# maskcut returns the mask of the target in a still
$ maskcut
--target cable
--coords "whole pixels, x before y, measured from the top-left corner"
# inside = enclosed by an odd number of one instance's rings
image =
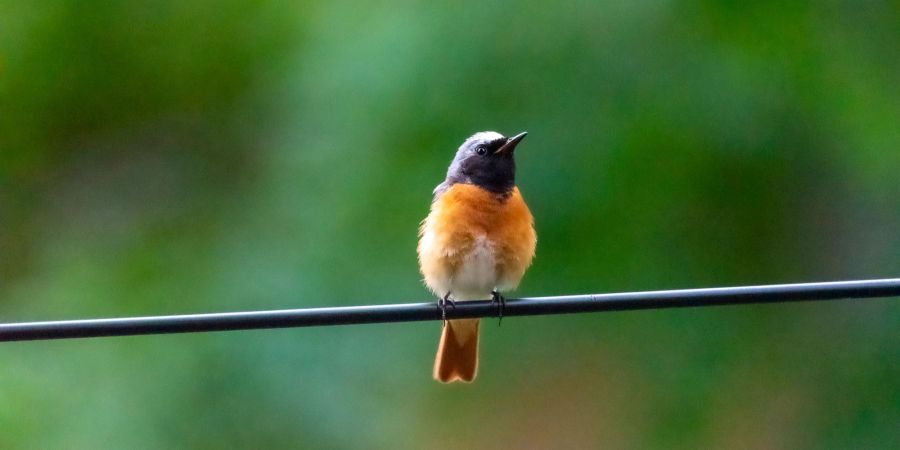
[[[427,303],[340,307],[162,316],[0,324],[0,341],[16,341],[217,331],[376,323],[440,320],[442,315],[435,302]],[[581,295],[512,299],[506,301],[504,317],[535,315],[730,305],[886,297],[900,296],[900,279],[890,279],[734,287]],[[497,308],[488,301],[459,302],[447,310],[447,319],[496,316]]]

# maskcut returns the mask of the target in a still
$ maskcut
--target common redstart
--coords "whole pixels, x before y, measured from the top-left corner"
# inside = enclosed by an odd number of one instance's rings
[[[500,293],[516,288],[532,261],[536,245],[536,233],[533,226],[533,218],[516,185],[514,151],[527,133],[523,132],[509,138],[495,132],[478,132],[465,141],[458,150],[448,170],[446,179],[435,188],[430,212],[419,229],[418,257],[425,284],[439,297],[438,304],[446,317],[446,308],[458,301],[483,300],[490,299],[496,303],[501,318],[504,299]],[[471,382],[477,374],[479,318],[445,321],[433,371],[434,378],[441,382]]]

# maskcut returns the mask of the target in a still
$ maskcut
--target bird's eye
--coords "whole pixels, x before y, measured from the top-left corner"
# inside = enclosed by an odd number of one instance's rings
[[[475,150],[478,155],[485,155],[487,151],[485,147],[483,146],[477,146]]]

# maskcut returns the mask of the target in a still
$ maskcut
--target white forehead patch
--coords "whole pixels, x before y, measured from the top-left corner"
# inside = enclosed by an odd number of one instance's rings
[[[505,137],[499,133],[492,131],[483,131],[474,134],[465,141],[461,147],[461,148],[466,146],[474,142],[491,142],[499,139],[503,139]]]

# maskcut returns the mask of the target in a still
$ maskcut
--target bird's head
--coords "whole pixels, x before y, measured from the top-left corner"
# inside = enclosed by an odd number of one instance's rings
[[[490,191],[504,194],[510,192],[515,185],[515,169],[514,152],[517,145],[528,133],[523,132],[509,138],[493,131],[486,131],[477,133],[467,139],[460,147],[448,170],[446,184],[462,183],[473,184]]]

